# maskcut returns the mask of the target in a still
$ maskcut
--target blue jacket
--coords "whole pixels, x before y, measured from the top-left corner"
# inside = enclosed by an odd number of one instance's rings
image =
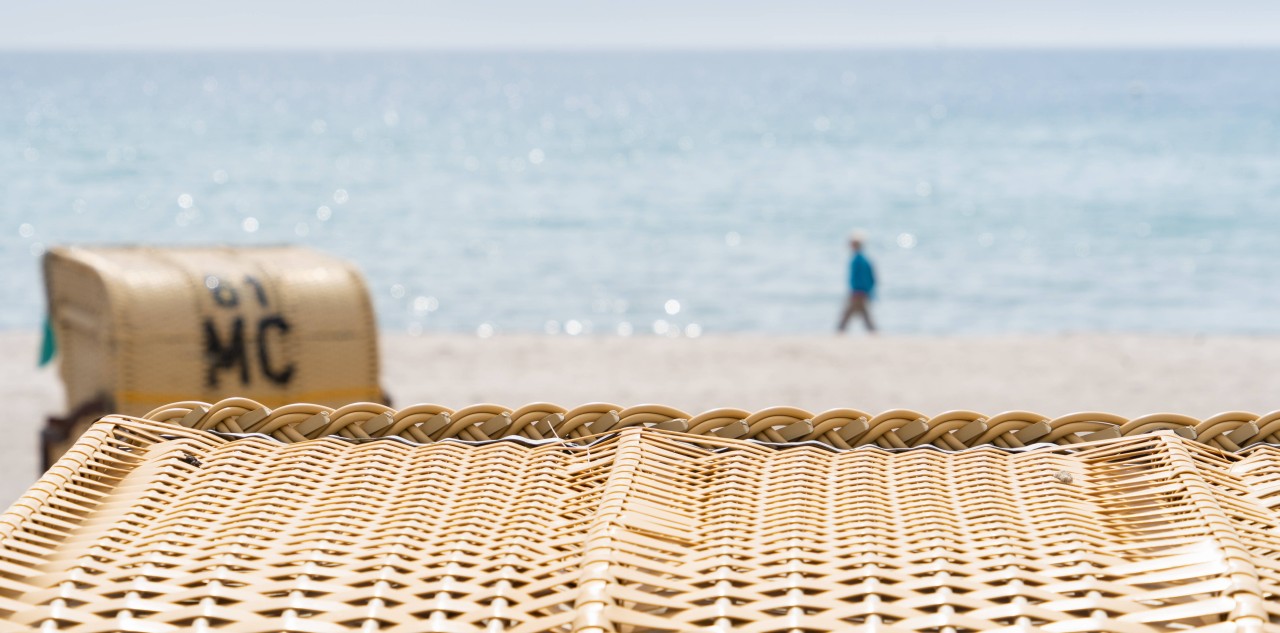
[[[870,295],[873,291],[875,286],[875,275],[870,261],[860,252],[855,254],[851,261],[850,268],[850,290],[857,292],[863,292]]]

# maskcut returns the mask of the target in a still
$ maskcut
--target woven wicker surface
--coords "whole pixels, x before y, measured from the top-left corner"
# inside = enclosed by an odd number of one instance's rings
[[[1280,631],[1280,450],[1268,444],[1227,452],[1166,429],[1091,442],[1017,450],[988,445],[962,451],[769,444],[662,430],[623,408],[607,433],[567,441],[426,442],[290,437],[290,414],[316,420],[311,409],[250,409],[215,420],[228,404],[204,411],[176,405],[153,417],[190,422],[255,427],[265,435],[234,437],[173,423],[112,416],[100,421],[0,522],[0,612],[5,630],[127,631],[671,631]],[[353,436],[381,412],[327,431]],[[446,416],[457,425],[468,415],[502,418],[500,407],[495,414],[465,409]],[[357,415],[350,411],[323,417],[331,426]],[[439,421],[429,409],[411,413]]]
[[[867,444],[891,449],[929,445],[953,451],[986,444],[1010,448],[1046,443],[1067,445],[1166,430],[1218,449],[1233,451],[1255,443],[1280,443],[1280,410],[1268,413],[1226,412],[1203,420],[1179,414],[1155,414],[1132,419],[1103,412],[1081,412],[1052,419],[1026,410],[988,416],[974,411],[951,411],[930,417],[915,411],[900,409],[874,414],[854,409],[836,409],[815,413],[792,407],[775,407],[754,412],[727,408],[692,414],[659,404],[628,407],[598,402],[569,409],[551,403],[537,403],[514,409],[488,403],[456,410],[430,403],[398,409],[364,402],[337,409],[311,404],[295,404],[273,409],[250,399],[236,398],[213,403],[184,402],[167,405],[145,414],[145,418],[203,430],[237,433],[262,433],[287,442],[333,435],[351,438],[398,436],[419,443],[451,438],[476,441],[509,437],[569,440],[640,425],[721,438],[782,442],[816,441],[842,449]]]
[[[102,400],[112,411],[136,416],[164,403],[192,397],[214,400],[232,395],[245,395],[274,404],[307,401],[339,406],[351,402],[380,399],[376,330],[367,289],[355,267],[343,261],[303,247],[215,248],[72,247],[50,249],[44,261],[49,306],[62,358],[60,371],[66,387],[68,412]]]

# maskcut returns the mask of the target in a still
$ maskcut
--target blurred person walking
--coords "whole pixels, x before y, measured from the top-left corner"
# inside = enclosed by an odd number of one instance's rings
[[[850,237],[850,246],[852,253],[850,265],[849,281],[850,291],[845,308],[838,325],[838,333],[845,333],[850,320],[856,315],[861,315],[869,333],[875,333],[876,329],[870,313],[869,308],[875,285],[875,277],[873,267],[870,261],[862,252],[865,235],[855,230]]]

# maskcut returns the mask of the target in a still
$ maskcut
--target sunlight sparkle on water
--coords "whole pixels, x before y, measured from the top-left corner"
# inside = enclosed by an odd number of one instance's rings
[[[679,301],[675,299],[670,299],[665,302],[664,307],[665,312],[669,315],[674,315],[680,312],[681,309],[681,305]]]
[[[476,333],[479,338],[489,338],[493,336],[495,329],[493,325],[489,323],[482,323],[477,328]]]
[[[471,334],[486,322],[497,338],[552,329],[561,337],[575,318],[584,337],[689,338],[744,332],[826,333],[839,306],[848,253],[844,227],[861,225],[883,286],[880,309],[886,332],[908,334],[1089,331],[1277,332],[1266,237],[1275,227],[1280,193],[1257,158],[1273,148],[1280,121],[1274,115],[1274,53],[1151,53],[1130,64],[1123,55],[975,54],[944,52],[758,55],[448,55],[341,61],[324,57],[207,55],[105,60],[77,54],[9,59],[9,126],[0,125],[0,167],[6,174],[9,262],[19,266],[3,290],[5,327],[35,329],[42,313],[39,268],[31,253],[66,243],[302,243],[352,260],[367,276],[384,330],[402,332],[415,321],[428,332]],[[973,301],[979,282],[1002,288],[998,301]],[[1144,101],[1130,104],[1125,88],[1134,80]],[[1046,271],[1056,276],[1053,284],[1025,283]],[[948,272],[964,261],[961,283]]]
[[[437,299],[433,296],[417,296],[413,302],[413,308],[416,313],[428,313],[437,310],[439,304]]]

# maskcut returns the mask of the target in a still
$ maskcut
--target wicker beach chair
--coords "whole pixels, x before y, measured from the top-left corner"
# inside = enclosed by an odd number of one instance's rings
[[[521,408],[353,405],[339,408],[297,404],[271,408],[242,398],[215,403],[179,402],[137,417],[109,416],[98,422],[0,521],[0,619],[8,631],[593,631],[947,631],[1276,631],[1280,623],[1280,414],[1229,413],[1202,421],[1174,414],[1129,420],[1096,412],[1050,419],[1024,411],[991,417],[959,411],[931,417],[903,409],[874,416],[851,408],[815,413],[783,407],[754,412],[725,408],[694,416],[669,407],[595,404],[569,409],[542,402]]]
[[[47,468],[95,418],[108,413],[140,415],[163,403],[194,398],[212,400],[241,395],[275,405],[307,400],[337,407],[351,402],[384,400],[379,386],[377,332],[369,295],[361,275],[351,264],[302,247],[190,248],[89,247],[54,248],[45,255],[44,266],[50,316],[61,362],[59,370],[66,389],[67,415],[51,418],[42,436]]]

